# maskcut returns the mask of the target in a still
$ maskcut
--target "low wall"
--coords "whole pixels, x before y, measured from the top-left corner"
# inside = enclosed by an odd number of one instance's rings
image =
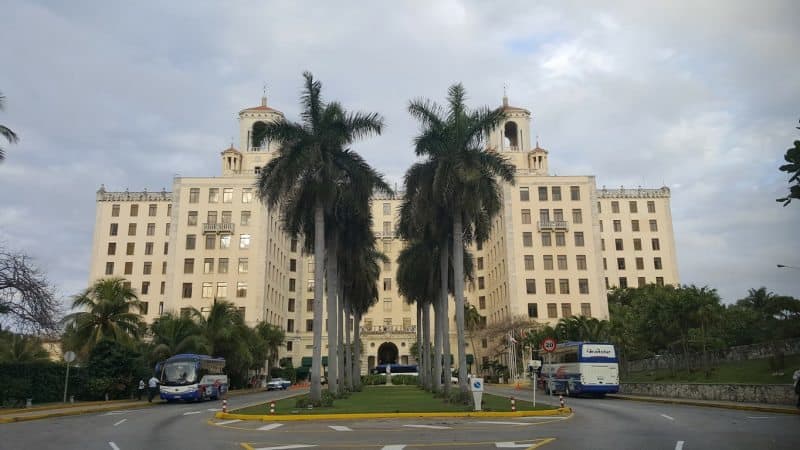
[[[699,383],[620,383],[620,394],[624,394],[671,398],[678,398],[698,400],[711,400],[730,401],[750,403],[779,404],[795,405],[797,397],[791,384],[772,384],[768,385],[746,384],[721,384]]]
[[[772,355],[772,343],[759,343],[748,345],[732,347],[725,350],[707,352],[710,364],[768,358]],[[683,355],[664,355],[658,358],[651,358],[627,362],[627,370],[634,372],[667,368],[672,367],[674,363],[680,368],[685,368],[687,358]],[[800,354],[800,339],[789,339],[775,342],[774,346],[786,356]],[[699,353],[694,353],[689,355],[690,364],[694,367],[700,367],[703,363],[703,355]]]

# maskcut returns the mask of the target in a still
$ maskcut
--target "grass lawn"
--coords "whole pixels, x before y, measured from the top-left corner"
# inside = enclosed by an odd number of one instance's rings
[[[683,371],[678,371],[675,376],[671,376],[669,370],[663,369],[652,371],[633,372],[626,376],[621,373],[621,382],[659,382],[668,383],[672,382],[705,383],[732,383],[755,384],[792,384],[792,373],[800,367],[800,355],[785,356],[785,367],[782,371],[783,375],[775,376],[770,368],[768,359],[761,359],[724,363],[712,368],[711,374],[707,377],[701,368],[693,372]]]
[[[365,386],[362,392],[354,392],[347,398],[335,400],[333,407],[306,409],[299,409],[295,407],[297,397],[280,400],[276,402],[276,414],[325,414],[348,413],[438,412],[459,412],[472,411],[468,406],[448,403],[415,386]],[[510,411],[510,403],[509,399],[483,393],[483,411]],[[234,411],[234,413],[262,415],[269,414],[269,404],[268,403]],[[516,400],[516,410],[521,411],[553,409],[549,406],[539,404],[535,409],[530,402]]]

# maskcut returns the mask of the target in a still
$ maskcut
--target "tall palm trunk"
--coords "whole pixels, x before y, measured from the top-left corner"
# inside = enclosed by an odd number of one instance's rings
[[[343,303],[344,302],[343,291],[340,287],[339,294],[339,299],[337,303],[338,313],[338,351],[336,352],[338,356],[337,367],[339,372],[338,376],[340,392],[345,390],[346,381],[345,378],[345,360],[344,341],[345,315]]]
[[[353,366],[354,388],[361,388],[361,347],[360,334],[361,314],[360,312],[355,315],[354,332],[354,353],[352,361]]]
[[[317,203],[315,207],[315,239],[314,256],[317,267],[315,271],[315,289],[313,329],[313,341],[310,398],[313,402],[317,402],[321,401],[321,353],[322,331],[324,272],[322,269],[325,259],[325,238],[324,234],[325,226],[324,210],[321,203]]]
[[[451,356],[449,326],[449,306],[448,291],[449,265],[449,249],[445,238],[440,253],[441,290],[440,295],[442,323],[441,324],[442,328],[443,344],[442,348],[443,352],[443,389],[445,393],[449,395],[452,374],[451,365]]]
[[[440,392],[442,389],[442,364],[443,360],[442,356],[443,342],[442,344],[443,328],[441,324],[442,315],[441,300],[438,298],[433,302],[434,306],[434,345],[432,383],[434,392]]]
[[[465,342],[464,317],[464,278],[463,255],[463,237],[462,220],[460,211],[456,210],[454,214],[453,235],[453,260],[454,282],[454,291],[456,315],[457,342],[458,350],[458,373],[459,385],[463,394],[468,392],[467,378],[466,353]]]
[[[353,379],[353,372],[354,366],[352,362],[353,358],[351,335],[351,332],[353,324],[351,312],[350,308],[347,308],[345,334],[346,339],[345,346],[345,350],[346,354],[345,359],[346,368],[345,372],[346,380],[346,386],[348,390],[352,391],[354,386]]]
[[[416,302],[416,321],[417,325],[416,329],[417,355],[417,362],[416,360],[418,376],[417,380],[419,386],[425,386],[425,365],[422,357],[423,353],[422,330],[422,306],[420,302]]]
[[[430,368],[431,364],[430,330],[430,304],[426,302],[423,306],[423,340],[424,346],[423,355],[423,359],[426,370],[425,387],[428,391],[432,389],[432,372]]]
[[[328,359],[328,389],[332,394],[337,395],[338,391],[338,358],[337,354],[338,342],[338,320],[339,316],[337,306],[337,296],[338,292],[336,271],[337,267],[337,240],[335,237],[328,239],[327,252],[327,258],[325,264],[327,267],[327,315]],[[315,270],[322,270],[321,264]]]

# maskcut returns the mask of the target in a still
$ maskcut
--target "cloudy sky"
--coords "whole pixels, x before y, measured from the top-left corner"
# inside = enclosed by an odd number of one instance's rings
[[[6,150],[6,161],[0,164],[0,243],[33,255],[65,297],[87,286],[96,191],[103,182],[109,190],[169,190],[173,176],[213,176],[219,173],[218,153],[238,134],[237,111],[259,103],[264,82],[268,85],[269,104],[296,120],[302,70],[310,70],[324,82],[324,94],[355,110],[381,112],[389,125],[382,136],[363,142],[356,148],[394,183],[414,160],[410,142],[417,129],[405,110],[409,99],[420,97],[442,100],[450,83],[464,82],[472,105],[499,105],[506,83],[511,103],[533,111],[533,133],[550,152],[550,171],[562,175],[595,174],[599,187],[670,187],[681,282],[716,287],[727,303],[743,297],[749,288],[765,286],[776,292],[800,297],[800,270],[776,269],[778,263],[800,267],[799,243],[800,201],[784,208],[773,200],[787,192],[787,178],[777,170],[786,149],[800,136],[800,82],[798,4],[791,1],[722,1],[606,2],[602,8],[591,9],[594,2],[463,2],[459,1],[351,2],[252,1],[84,2],[3,0],[0,28],[3,55],[0,90],[8,98],[0,122],[16,131],[22,140]]]

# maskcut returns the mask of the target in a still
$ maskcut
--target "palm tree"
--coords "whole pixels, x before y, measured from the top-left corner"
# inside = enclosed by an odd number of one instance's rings
[[[4,125],[0,124],[0,133],[9,143],[13,144],[18,142],[18,136],[10,129]],[[4,103],[5,97],[0,92],[0,110],[4,110]],[[4,160],[4,150],[2,146],[0,146],[0,161]]]
[[[259,322],[255,327],[254,331],[264,346],[266,351],[266,358],[268,362],[268,367],[274,367],[277,362],[280,347],[284,345],[285,339],[285,332],[278,326],[270,324],[266,322]]]
[[[22,363],[44,361],[49,361],[49,354],[43,347],[40,339],[30,336],[21,335],[2,330],[0,330],[0,363]]]
[[[298,230],[305,229],[308,223],[313,223],[313,233],[306,234],[306,239],[313,239],[313,244],[303,246],[307,249],[313,249],[316,264],[315,281],[312,368],[310,397],[315,403],[321,400],[321,351],[322,307],[325,255],[325,214],[331,212],[336,198],[336,184],[348,155],[343,149],[357,139],[382,132],[383,122],[378,114],[346,113],[342,106],[337,102],[325,103],[321,97],[321,83],[314,80],[311,73],[304,72],[305,85],[301,101],[303,123],[290,122],[283,120],[268,124],[264,129],[264,138],[280,144],[277,154],[262,171],[257,182],[258,196],[269,208],[281,207],[286,223],[293,223],[300,227],[286,227],[289,234],[296,238]],[[313,218],[309,217],[308,211],[313,211]]]
[[[465,328],[469,335],[470,341],[470,345],[473,351],[473,357],[477,365],[478,356],[477,353],[477,348],[475,345],[474,337],[479,330],[483,328],[483,316],[481,316],[477,308],[472,304],[465,304],[464,318]]]
[[[429,101],[416,100],[410,103],[409,112],[422,123],[423,129],[420,135],[415,138],[416,152],[420,156],[424,155],[436,162],[436,174],[433,180],[433,200],[446,210],[452,224],[453,274],[459,354],[459,381],[462,392],[467,392],[466,371],[466,355],[464,345],[464,274],[463,259],[464,245],[472,239],[482,244],[488,237],[487,229],[482,226],[490,221],[501,210],[499,179],[509,183],[514,183],[514,166],[498,154],[486,151],[485,144],[488,133],[499,125],[505,117],[503,110],[484,107],[471,111],[465,106],[466,92],[461,83],[449,87],[447,99],[447,110]]]
[[[157,361],[180,353],[209,353],[209,344],[201,334],[201,330],[195,317],[200,315],[178,314],[166,313],[154,320],[150,327],[153,338],[152,342],[154,346],[151,352]]]
[[[127,285],[123,278],[107,278],[98,280],[91,286],[73,298],[72,308],[84,310],[67,315],[63,320],[69,332],[73,333],[81,350],[88,350],[103,339],[108,339],[122,343],[130,343],[142,335],[143,325],[140,313],[142,305],[133,289]]]

